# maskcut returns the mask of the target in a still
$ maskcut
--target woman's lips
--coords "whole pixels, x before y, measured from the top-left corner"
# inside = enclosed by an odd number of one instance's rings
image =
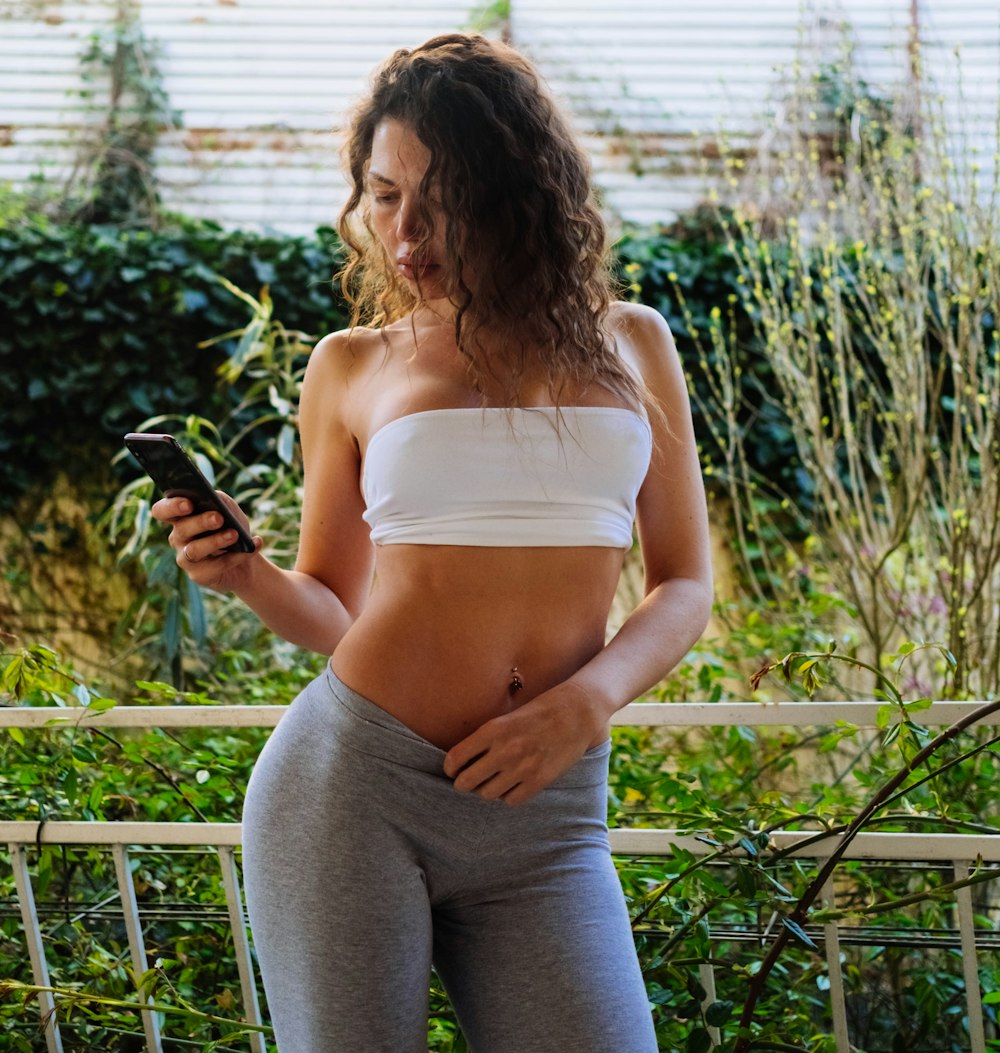
[[[440,266],[432,261],[414,259],[410,257],[400,257],[397,262],[398,269],[403,276],[410,280],[425,280],[434,276],[436,272],[440,270]]]

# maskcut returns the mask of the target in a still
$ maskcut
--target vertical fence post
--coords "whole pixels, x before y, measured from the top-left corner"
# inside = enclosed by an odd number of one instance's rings
[[[217,846],[219,856],[240,981],[245,1020],[258,1026],[262,1023],[247,931],[247,922],[243,907],[241,888],[233,848],[228,846]],[[254,1031],[249,1038],[252,1053],[266,1053],[267,1048],[263,1034]]]
[[[706,992],[706,997],[703,1004],[703,1009],[707,1009],[717,998],[714,970],[712,963],[708,962],[699,965],[699,979]],[[710,1025],[708,1031],[713,1047],[717,1047],[721,1041],[720,1033],[718,1028]]]
[[[985,1036],[975,934],[975,921],[970,887],[966,886],[956,891],[956,899],[969,1025],[969,1034],[972,1053],[986,1053]],[[965,880],[969,875],[969,864],[964,861],[953,861],[954,877],[956,881]]]
[[[134,886],[126,846],[115,843],[113,850],[117,878],[134,974],[137,980],[147,972],[148,966]],[[163,1053],[159,1025],[156,1014],[151,1010],[142,1010],[141,1013],[146,1040],[146,1053]],[[139,996],[148,1002],[152,999],[145,995],[144,987],[139,987]]]
[[[850,1045],[840,953],[839,930],[836,920],[824,924],[824,946],[828,969],[830,1002],[833,1022],[837,1053],[850,1053]],[[828,880],[822,890],[822,901],[825,908],[829,910],[835,909],[836,901],[832,881]]]
[[[51,986],[37,912],[27,864],[25,845],[11,842],[9,848],[22,921],[35,985],[42,988]],[[54,995],[47,991],[39,992],[38,1001],[46,1043],[47,1053],[64,1053],[57,1020]]]

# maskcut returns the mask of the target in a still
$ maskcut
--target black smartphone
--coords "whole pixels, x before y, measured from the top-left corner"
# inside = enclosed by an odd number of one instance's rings
[[[253,540],[216,493],[212,486],[173,435],[153,433],[129,433],[124,438],[124,443],[165,497],[185,497],[191,501],[195,514],[216,510],[223,517],[223,526],[218,529],[233,529],[237,534],[237,541],[225,550],[232,552],[252,552],[256,549]],[[210,531],[196,536],[203,537],[218,531]]]

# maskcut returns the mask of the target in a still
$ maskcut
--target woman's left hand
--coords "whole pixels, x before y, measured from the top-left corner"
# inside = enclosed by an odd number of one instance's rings
[[[543,790],[575,764],[587,750],[607,738],[607,721],[596,715],[592,699],[581,689],[569,683],[563,683],[545,692],[511,712],[490,720],[452,748],[446,755],[444,769],[458,791],[472,792],[487,800],[501,799],[511,805],[521,804]]]

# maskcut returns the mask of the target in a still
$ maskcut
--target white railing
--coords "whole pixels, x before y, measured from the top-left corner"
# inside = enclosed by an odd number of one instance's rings
[[[147,972],[148,964],[129,860],[130,846],[196,846],[215,850],[220,864],[235,949],[246,1023],[258,1027],[262,1024],[235,852],[242,840],[239,823],[72,822],[0,821],[0,844],[8,844],[34,982],[37,987],[50,987],[44,944],[29,873],[27,848],[47,844],[109,846],[113,854],[133,969],[137,977]],[[83,708],[0,707],[0,729],[255,727],[275,727],[287,706],[150,706],[119,707],[97,713]],[[634,726],[821,726],[846,721],[859,727],[874,727],[882,702],[844,702],[836,703],[631,704],[616,715],[614,724]],[[934,862],[951,865],[956,882],[964,880],[977,865],[1000,863],[1000,835],[861,833],[853,840],[843,858],[851,860]],[[967,886],[957,890],[955,896],[972,1053],[986,1053],[986,1042],[977,961],[977,945],[993,934],[976,933],[971,891]],[[700,856],[711,849],[694,835],[666,829],[621,828],[611,830],[611,847],[615,854],[639,857],[669,856],[674,845]],[[824,951],[829,975],[829,993],[837,1053],[851,1051],[840,957],[840,929],[833,921],[823,926]],[[792,855],[821,860],[835,852],[840,836],[831,835],[818,842],[814,832],[772,832],[769,844]],[[969,715],[980,703],[937,702],[919,714],[922,726],[947,726]],[[39,999],[48,1053],[63,1053],[53,995],[44,992]],[[163,1045],[156,1013],[142,1011],[148,1053],[162,1053]],[[711,966],[701,968],[702,983],[712,1001],[715,987]],[[256,1032],[249,1037],[251,1053],[267,1053],[263,1034]],[[829,883],[824,892],[824,907],[835,907],[834,887]],[[985,718],[982,724],[1000,725],[999,711]]]

